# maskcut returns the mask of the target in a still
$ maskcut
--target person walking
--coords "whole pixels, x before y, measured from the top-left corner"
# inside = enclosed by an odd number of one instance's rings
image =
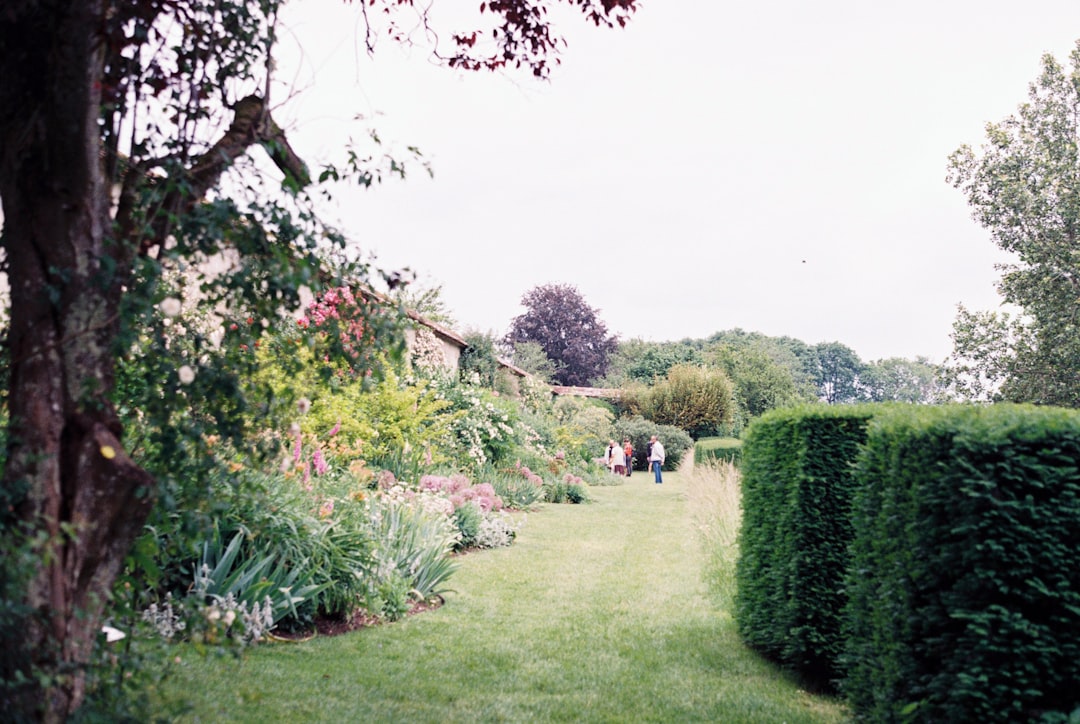
[[[665,451],[663,446],[655,434],[650,438],[649,449],[649,462],[654,474],[656,484],[663,484],[661,471],[665,459]]]
[[[625,458],[626,470],[626,476],[630,477],[632,472],[633,458],[633,452],[634,450],[629,438],[624,438],[623,445],[623,449]]]

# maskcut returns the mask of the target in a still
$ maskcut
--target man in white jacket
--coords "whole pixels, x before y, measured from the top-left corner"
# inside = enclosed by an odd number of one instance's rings
[[[659,441],[656,435],[650,437],[650,451],[648,460],[654,473],[656,484],[662,484],[662,478],[661,469],[665,459],[665,451],[663,446]]]

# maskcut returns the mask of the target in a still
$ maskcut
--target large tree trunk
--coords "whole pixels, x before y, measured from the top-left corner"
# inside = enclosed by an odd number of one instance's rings
[[[107,397],[113,385],[119,297],[125,269],[114,240],[109,239],[109,193],[101,168],[98,120],[103,49],[97,39],[102,17],[102,3],[84,0],[17,0],[0,14],[0,193],[4,214],[4,244],[11,286],[10,351],[10,438],[2,485],[17,500],[13,514],[32,533],[36,563],[25,585],[24,601],[30,612],[20,636],[22,646],[5,652],[5,676],[16,670],[31,673],[29,685],[16,693],[5,688],[5,717],[61,721],[83,701],[84,673],[109,593],[128,549],[145,521],[152,503],[152,479],[122,451],[119,420]],[[11,546],[13,530],[3,532]]]

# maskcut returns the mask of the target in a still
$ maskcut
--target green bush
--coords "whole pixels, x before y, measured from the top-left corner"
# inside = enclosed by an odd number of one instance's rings
[[[575,504],[585,503],[590,501],[587,488],[583,483],[568,483],[566,486],[566,500]]]
[[[689,434],[680,428],[668,425],[661,425],[641,417],[620,418],[614,425],[614,437],[619,442],[628,437],[634,448],[634,470],[647,470],[649,466],[646,459],[647,444],[652,435],[657,435],[665,449],[665,470],[674,470],[678,468],[687,452],[692,449],[694,444]]]
[[[754,649],[797,670],[818,685],[832,685],[839,673],[839,656],[842,650],[841,617],[845,600],[843,587],[848,565],[847,545],[851,538],[850,503],[853,481],[851,467],[865,437],[870,414],[868,408],[852,407],[811,406],[768,412],[752,424],[745,435],[742,469],[742,523],[736,572],[736,620],[743,639]]]
[[[479,533],[483,515],[479,508],[472,504],[463,504],[454,510],[454,521],[460,534],[460,538],[455,547],[460,550],[475,547]]]
[[[694,448],[695,464],[703,464],[713,461],[719,461],[728,462],[738,466],[742,458],[742,441],[736,438],[729,438],[717,437],[699,439],[695,444]]]
[[[558,480],[552,481],[545,481],[543,486],[544,492],[544,498],[545,502],[560,504],[566,502],[567,498],[567,485],[564,481]]]
[[[567,396],[560,396],[553,402],[552,413],[555,423],[552,432],[556,450],[564,453],[567,460],[573,462],[588,461],[602,456],[612,435],[612,422],[614,418],[609,406],[590,399]]]
[[[1080,699],[1080,571],[1076,559],[1080,521],[1080,415],[1073,411],[1015,406],[934,409],[916,408],[874,422],[856,472],[858,484],[853,511],[854,538],[845,631],[847,636],[845,692],[858,718],[869,721],[1076,721]]]

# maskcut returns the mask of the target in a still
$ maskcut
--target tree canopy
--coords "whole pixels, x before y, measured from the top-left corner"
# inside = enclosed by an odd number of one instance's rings
[[[526,342],[538,343],[555,366],[553,381],[560,385],[586,386],[606,373],[610,356],[618,346],[617,338],[608,335],[607,327],[599,318],[599,312],[588,305],[576,287],[566,284],[550,284],[536,287],[524,294],[521,303],[528,310],[514,319],[504,341],[511,346]]]
[[[1041,75],[1029,86],[1028,101],[1020,105],[1016,113],[999,123],[987,124],[986,142],[978,151],[965,144],[949,158],[949,180],[966,195],[974,218],[989,231],[996,246],[1015,255],[1012,263],[1005,265],[998,287],[1006,302],[1022,310],[1022,319],[1011,321],[992,315],[971,314],[962,309],[954,326],[954,350],[950,363],[954,381],[965,378],[972,382],[989,375],[978,391],[1009,400],[1080,407],[1080,231],[1080,83],[1080,42],[1070,55],[1071,70],[1065,68],[1049,54],[1043,57]]]
[[[695,438],[724,431],[734,418],[736,405],[734,384],[723,370],[695,365],[679,364],[670,368],[666,376],[651,387],[635,386],[624,390],[625,401],[630,412],[658,423],[680,428]]]

